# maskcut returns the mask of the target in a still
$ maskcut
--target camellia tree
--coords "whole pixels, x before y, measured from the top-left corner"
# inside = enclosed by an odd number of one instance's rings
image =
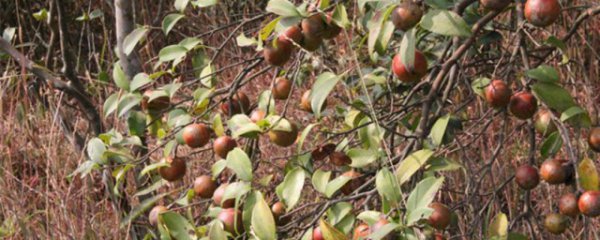
[[[524,0],[422,0],[295,1],[271,0],[256,4],[262,12],[245,14],[245,1],[175,0],[173,12],[161,18],[160,26],[135,25],[131,0],[115,0],[117,41],[112,74],[104,73],[116,86],[103,102],[101,116],[115,127],[87,140],[87,159],[72,175],[82,177],[102,173],[105,186],[117,209],[123,213],[120,228],[132,229],[133,236],[174,239],[526,239],[530,236],[559,236],[591,240],[596,231],[587,228],[600,213],[600,184],[593,159],[600,150],[600,134],[593,102],[579,102],[576,93],[584,84],[561,78],[563,72],[584,67],[571,60],[567,45],[583,23],[600,12],[600,5],[594,1]],[[198,12],[221,6],[245,17],[207,33],[193,32],[194,25],[186,19]],[[1,40],[0,47],[29,70],[69,94],[72,85],[66,85],[16,51],[7,40]],[[169,39],[154,58],[140,60],[141,47],[161,33]],[[240,53],[253,56],[238,62],[219,59],[229,43],[235,43]],[[215,46],[206,45],[203,38],[224,30],[227,39]],[[90,109],[86,96],[76,89],[71,97],[79,99],[83,109]],[[561,188],[562,198],[547,199],[547,190]],[[86,114],[91,122],[98,122],[93,113]],[[267,86],[256,82],[269,78]],[[239,68],[235,75],[223,74]]]

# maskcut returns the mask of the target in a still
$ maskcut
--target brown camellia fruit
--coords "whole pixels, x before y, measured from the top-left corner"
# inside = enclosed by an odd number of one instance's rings
[[[525,120],[530,118],[534,115],[537,110],[537,101],[535,97],[530,93],[526,91],[523,91],[516,93],[511,97],[509,105],[509,109],[512,114],[516,117],[520,119]]]
[[[344,195],[348,195],[358,188],[363,185],[364,181],[361,178],[361,174],[353,170],[349,170],[351,171],[348,171],[343,174],[342,175],[350,178],[351,180],[347,182],[343,187],[342,185],[341,191]]]
[[[323,38],[314,38],[306,36],[304,36],[303,41],[301,46],[307,51],[312,52],[316,50],[320,47],[323,42]]]
[[[206,125],[201,123],[196,123],[198,124],[193,124],[186,126],[183,130],[182,136],[184,141],[189,147],[196,148],[201,147],[207,144],[210,138],[210,130]]]
[[[560,198],[559,203],[559,212],[564,215],[571,217],[575,217],[580,213],[578,207],[578,200],[576,194],[572,193],[567,193]]]
[[[600,152],[600,127],[596,127],[592,129],[591,130],[588,136],[588,144],[590,147],[590,148],[596,152]]]
[[[153,92],[152,90],[146,90],[143,95],[143,97],[141,102],[141,106],[143,110],[148,112],[151,113],[159,113],[169,108],[171,105],[169,96],[166,95],[155,98],[150,101],[150,97],[152,96]]]
[[[279,43],[286,43],[290,45],[290,46],[294,44],[292,43],[298,44],[298,45],[302,43],[303,37],[301,28],[297,25],[295,25],[287,28],[286,30],[279,34],[278,39]]]
[[[262,110],[258,109],[256,109],[251,113],[250,118],[254,123],[258,122],[266,117],[266,112]]]
[[[263,50],[263,56],[266,62],[271,65],[278,66],[283,66],[291,58],[292,50],[293,49],[291,43],[283,41],[276,40],[271,43],[266,45]]]
[[[544,226],[548,232],[552,233],[553,234],[561,234],[565,231],[568,226],[568,218],[561,214],[556,213],[552,213],[547,215],[544,222]]]
[[[148,217],[151,225],[156,225],[158,222],[158,218],[161,213],[168,211],[168,210],[165,206],[161,205],[156,205],[150,212]]]
[[[353,236],[352,240],[364,240],[370,233],[370,229],[368,225],[364,223],[362,223],[357,226],[357,228],[356,226],[353,232]]]
[[[528,0],[525,4],[524,10],[524,14],[527,20],[532,24],[538,27],[544,27],[548,26],[552,24],[557,20],[560,15],[561,9],[560,3],[556,0]]]
[[[311,156],[314,160],[319,161],[324,159],[335,151],[336,145],[331,143],[329,143],[318,147],[311,152]]]
[[[231,115],[233,115],[243,113],[247,113],[250,109],[250,103],[249,99],[246,94],[242,92],[238,92],[232,96],[231,100],[227,102],[227,100],[220,105],[221,110],[225,115],[230,116],[229,111],[231,106]]]
[[[384,226],[390,223],[389,222],[389,221],[383,217],[381,218],[371,226],[371,232],[374,233],[381,229]],[[393,236],[393,232],[390,232],[385,236],[380,239],[385,240],[390,240],[394,239]]]
[[[428,65],[427,61],[424,56],[420,51],[415,51],[415,54],[413,66],[409,69],[402,61],[400,54],[396,54],[392,61],[392,69],[393,73],[397,76],[400,81],[407,83],[411,83],[415,82],[419,80],[427,74]]]
[[[519,187],[526,190],[530,190],[534,188],[539,184],[540,178],[537,169],[529,165],[523,165],[518,168],[517,169],[515,175],[515,179]]]
[[[586,216],[591,217],[595,217],[600,216],[600,191],[586,191],[579,197],[578,204],[579,211]]]
[[[505,82],[501,80],[493,80],[485,89],[485,98],[488,104],[489,104],[494,108],[505,108],[508,104],[511,98],[512,92]]]
[[[313,113],[312,105],[311,104],[311,100],[310,96],[311,90],[308,90],[302,95],[301,99],[300,104],[300,109],[307,112],[312,113]],[[325,108],[327,104],[327,100],[325,100],[321,108],[322,109],[324,109]]]
[[[213,143],[213,149],[216,155],[220,156],[219,157],[224,159],[227,158],[227,154],[236,147],[237,147],[237,144],[235,140],[229,136],[223,135],[225,136],[218,137]]]
[[[324,39],[332,39],[336,37],[341,33],[342,29],[341,27],[336,24],[331,16],[331,13],[330,13],[326,15],[325,26],[325,28],[323,36]]]
[[[320,38],[322,39],[325,33],[326,28],[326,24],[321,13],[316,13],[302,20],[301,24],[303,36],[306,38],[315,39]]]
[[[556,126],[552,121],[552,112],[548,110],[543,110],[538,112],[536,120],[534,125],[536,130],[541,133],[545,136],[547,136],[551,133],[555,132],[557,130]]]
[[[446,205],[440,203],[434,202],[429,205],[429,207],[433,209],[433,213],[430,216],[428,220],[429,225],[430,225],[434,228],[439,230],[443,230],[450,224],[451,218],[451,213],[449,209]]]
[[[505,9],[511,2],[510,0],[481,0],[480,2],[483,7],[487,9],[492,10],[500,11]]]
[[[170,164],[170,166],[159,167],[158,170],[159,173],[162,178],[170,182],[179,180],[180,179],[185,175],[186,171],[186,165],[185,161],[179,158],[166,157],[166,158],[162,160]]]
[[[212,198],[215,205],[220,206],[223,208],[231,208],[235,206],[235,200],[233,199],[229,199],[222,202],[223,198],[226,188],[228,185],[229,184],[226,183],[222,184],[214,191],[213,196]]]
[[[196,178],[194,182],[193,188],[196,195],[202,198],[210,198],[212,197],[217,187],[216,183],[210,176],[204,175],[201,176]]]
[[[338,167],[349,165],[352,161],[350,157],[343,152],[333,152],[333,153],[329,155],[329,158],[330,162],[336,166],[340,166]]]
[[[217,219],[223,223],[224,229],[226,231],[230,233],[235,236],[236,236],[244,231],[241,212],[235,209],[231,208],[225,208],[218,214]]]
[[[566,182],[571,179],[573,174],[573,170],[572,165],[568,164],[566,160],[562,159],[550,159],[543,162],[540,168],[540,177],[545,181],[550,184],[561,184]]]
[[[298,133],[298,128],[296,124],[290,121],[291,127],[290,131],[279,130],[275,130],[275,129],[269,131],[268,135],[271,142],[279,146],[283,147],[287,147],[292,145],[296,141]]]
[[[283,100],[287,99],[291,91],[292,83],[291,81],[284,77],[278,77],[275,81],[275,82],[272,88],[272,94],[273,98],[279,100]]]
[[[414,27],[421,19],[423,15],[423,11],[419,7],[418,5],[413,3],[409,1],[407,1],[395,8],[391,14],[391,18],[395,28],[404,31],[406,31]]]
[[[320,229],[320,227],[317,227],[313,229],[312,239],[315,240],[324,240],[323,234],[322,233]]]

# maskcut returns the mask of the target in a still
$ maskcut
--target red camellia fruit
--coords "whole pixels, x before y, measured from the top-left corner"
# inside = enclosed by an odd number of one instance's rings
[[[574,171],[572,166],[566,160],[562,159],[551,159],[543,162],[540,168],[540,177],[545,181],[550,184],[560,184],[565,183],[571,179]]]
[[[370,233],[370,229],[368,225],[363,223],[361,223],[355,228],[353,232],[353,236],[352,240],[364,240]]]
[[[594,127],[590,132],[588,136],[588,144],[592,150],[593,150],[600,153],[600,127]]]
[[[400,81],[407,83],[411,83],[415,82],[419,80],[427,74],[428,65],[427,61],[424,56],[420,51],[415,51],[414,63],[412,68],[408,68],[402,63],[401,54],[396,54],[392,61],[392,69],[393,73],[397,76]]]
[[[214,191],[212,199],[215,205],[220,206],[223,208],[231,208],[235,206],[235,200],[233,199],[228,199],[224,201],[222,201],[226,188],[229,184],[225,183],[223,184],[222,184]]]
[[[279,43],[286,43],[290,45],[293,45],[293,43],[300,45],[302,43],[303,37],[301,28],[297,25],[295,25],[287,28],[286,30],[279,34],[278,39]]]
[[[272,94],[273,98],[279,100],[283,100],[287,99],[291,91],[292,83],[291,81],[284,77],[278,77],[275,81],[275,82],[272,88]]]
[[[524,10],[524,14],[527,20],[532,24],[538,27],[545,27],[550,25],[556,21],[560,15],[561,9],[560,3],[556,0],[528,0],[525,4]]]
[[[509,109],[512,114],[516,117],[523,120],[531,118],[537,110],[537,101],[535,97],[530,93],[526,91],[523,91],[516,93],[511,97],[509,105]]]
[[[403,31],[406,31],[414,27],[421,19],[423,15],[423,11],[419,7],[418,5],[411,2],[411,1],[407,1],[402,4],[394,9],[391,15],[392,21],[396,29],[399,29]]]
[[[487,9],[492,10],[500,11],[506,8],[512,1],[506,0],[481,0],[480,2],[483,7]]]
[[[263,50],[263,56],[265,61],[271,65],[278,66],[283,66],[291,58],[292,50],[293,49],[291,43],[283,41],[279,41],[278,38],[276,44],[275,41],[271,43],[266,45]]]
[[[519,187],[526,190],[530,190],[536,187],[539,183],[540,178],[537,169],[529,165],[523,165],[516,169],[515,178],[517,183]]]
[[[231,115],[233,115],[243,113],[247,113],[250,109],[250,103],[249,99],[245,93],[241,92],[237,92],[237,93],[233,95],[230,101],[224,101],[220,106],[221,110],[225,115],[230,116],[229,111],[231,106]]]
[[[162,160],[170,164],[169,166],[159,167],[158,170],[159,173],[162,178],[170,182],[176,181],[182,179],[186,172],[186,165],[185,161],[179,158],[166,157],[166,158]]]
[[[213,150],[217,156],[218,156],[224,159],[227,158],[227,154],[236,147],[237,147],[237,144],[235,140],[229,136],[224,136],[218,137],[213,143]]]
[[[182,136],[184,141],[189,147],[196,148],[201,147],[207,144],[210,138],[210,130],[205,124],[199,123],[197,124],[193,124],[186,126],[183,130]]]
[[[586,191],[579,197],[578,204],[579,211],[583,214],[589,217],[595,217],[600,216],[600,191]]]
[[[223,223],[224,229],[226,231],[230,233],[235,236],[236,236],[244,231],[243,227],[242,216],[241,212],[235,209],[231,208],[225,208],[218,214],[217,219]]]
[[[450,224],[451,218],[451,213],[449,209],[446,205],[439,203],[432,203],[428,206],[433,209],[433,213],[430,216],[428,220],[429,225],[430,225],[434,228],[439,230],[443,230]]]
[[[214,193],[217,187],[217,184],[210,176],[204,175],[203,176],[197,177],[194,182],[193,188],[196,195],[202,198],[210,198]]]
[[[322,233],[320,229],[320,227],[317,227],[313,229],[312,239],[315,240],[324,240],[323,234]]]
[[[512,92],[505,82],[501,80],[493,80],[485,89],[485,98],[488,103],[494,108],[503,108],[507,106],[511,98]]]
[[[559,212],[564,215],[571,217],[575,217],[579,214],[578,201],[576,194],[572,193],[567,193],[560,198],[559,203]]]
[[[302,20],[301,24],[303,36],[306,38],[313,39],[322,39],[325,33],[326,28],[326,24],[321,13],[316,13]]]

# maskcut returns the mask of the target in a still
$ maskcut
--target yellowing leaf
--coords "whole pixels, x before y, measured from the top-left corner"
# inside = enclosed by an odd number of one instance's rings
[[[586,157],[581,162],[578,167],[579,182],[582,188],[586,190],[599,190],[599,182],[598,173],[595,166],[594,162],[590,159]]]
[[[323,234],[324,239],[327,240],[347,240],[348,238],[340,231],[334,227],[326,221],[322,219],[321,218],[319,225]]]
[[[488,233],[488,237],[496,237],[496,236],[500,237],[507,236],[508,226],[508,221],[507,216],[503,213],[499,213],[492,221],[489,226]]]

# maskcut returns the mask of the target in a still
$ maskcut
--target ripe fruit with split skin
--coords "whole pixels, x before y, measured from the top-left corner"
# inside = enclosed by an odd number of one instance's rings
[[[293,47],[294,43],[299,45],[302,43],[303,37],[302,31],[300,27],[298,25],[294,25],[289,27],[284,31],[279,34],[278,39],[279,43],[283,43],[288,44]]]
[[[395,28],[404,31],[406,31],[414,27],[421,19],[423,15],[423,12],[418,5],[409,1],[407,1],[395,8],[391,14],[391,18]]]
[[[169,210],[164,206],[162,205],[156,205],[150,212],[148,217],[151,225],[156,225],[159,221],[158,217],[159,217],[160,214],[165,212]]]
[[[397,76],[400,81],[407,83],[413,83],[420,80],[422,78],[427,74],[428,65],[427,61],[424,56],[420,51],[415,51],[414,61],[412,68],[408,68],[402,61],[401,53],[396,54],[392,61],[392,69],[393,73]]]
[[[235,200],[233,199],[228,199],[224,201],[222,201],[226,188],[229,184],[225,183],[223,184],[222,184],[214,191],[213,196],[212,198],[215,205],[220,206],[223,208],[231,208],[235,206]]]
[[[578,207],[580,212],[586,216],[591,217],[595,217],[600,216],[600,191],[596,191],[592,190],[591,191],[587,191],[585,192],[579,197],[578,202]]]
[[[218,157],[225,159],[227,158],[227,154],[236,147],[237,147],[237,144],[235,140],[229,136],[223,135],[225,136],[218,137],[213,143],[213,150]]]
[[[561,9],[560,3],[556,0],[528,0],[525,4],[524,10],[524,14],[527,20],[532,24],[538,27],[545,27],[550,25],[554,23],[558,19],[560,15]]]
[[[544,226],[548,232],[552,233],[553,234],[560,234],[564,233],[564,232],[568,226],[568,218],[561,214],[557,213],[552,213],[547,215],[544,221]]]
[[[574,170],[571,164],[569,164],[567,160],[561,159],[550,159],[543,162],[540,168],[540,177],[545,181],[550,184],[561,184],[570,181],[574,173]]]
[[[283,41],[279,41],[279,38],[268,44],[267,43],[263,50],[263,56],[266,62],[271,65],[278,66],[283,66],[291,58],[292,50],[293,49],[291,43]]]
[[[320,227],[316,227],[313,229],[312,238],[314,240],[324,240],[323,234],[322,233]]]
[[[352,193],[355,190],[362,186],[364,182],[361,178],[361,174],[360,173],[355,171],[356,170],[352,170],[348,171],[341,175],[351,178],[350,179],[343,187],[342,185],[341,191],[344,195],[348,195]]]
[[[362,223],[355,227],[355,228],[353,232],[353,240],[364,240],[370,233],[370,229],[368,225],[364,223]]]
[[[588,136],[588,144],[593,151],[598,152],[600,153],[600,127],[596,127],[592,129],[591,130]]]
[[[348,155],[343,152],[333,152],[333,153],[329,155],[329,159],[332,164],[339,167],[344,166],[350,165],[352,161],[351,159]]]
[[[207,175],[203,175],[201,176],[196,178],[194,182],[193,188],[196,195],[202,198],[211,198],[213,195],[217,187],[217,183],[209,176]]]
[[[450,223],[451,219],[451,213],[449,209],[446,205],[440,203],[434,202],[429,205],[429,207],[433,209],[433,211],[428,220],[429,225],[436,229],[440,230],[444,230]]]
[[[509,109],[512,114],[516,117],[520,119],[525,120],[530,118],[534,115],[537,110],[537,101],[535,97],[530,93],[526,91],[523,91],[516,93],[511,97],[509,105]]]
[[[196,148],[201,147],[207,144],[210,138],[210,130],[205,124],[201,123],[196,123],[198,124],[193,124],[186,126],[183,130],[182,136],[184,141],[189,147]]]
[[[485,8],[489,10],[493,10],[500,11],[505,9],[511,2],[512,1],[506,0],[481,0],[481,5]]]
[[[292,145],[296,141],[298,133],[298,128],[296,124],[292,122],[290,122],[291,129],[288,130],[290,131],[280,130],[271,129],[268,134],[271,142],[281,147],[287,147]]]
[[[279,100],[283,100],[287,99],[291,91],[292,86],[292,82],[286,78],[284,77],[278,77],[275,81],[275,82],[272,88],[272,94],[273,98]]]
[[[525,190],[530,190],[534,188],[539,184],[540,178],[537,169],[529,165],[523,165],[518,168],[517,169],[515,175],[515,179],[518,186]]]
[[[244,231],[241,212],[235,209],[231,208],[225,208],[218,214],[217,219],[223,223],[224,229],[226,231],[230,233],[235,236],[236,236]]]
[[[552,121],[552,117],[553,113],[551,111],[547,110],[543,110],[538,112],[536,120],[534,125],[536,130],[545,136],[547,136],[557,130],[556,126]]]
[[[485,89],[485,98],[488,104],[494,108],[505,108],[508,104],[511,98],[512,92],[505,82],[501,80],[493,80]]]
[[[171,105],[169,96],[166,95],[155,98],[150,101],[150,97],[152,96],[153,92],[152,90],[146,90],[143,95],[143,97],[141,101],[141,104],[142,110],[146,111],[150,113],[159,113],[169,108]]]
[[[559,203],[559,213],[563,214],[563,215],[571,217],[576,217],[578,214],[579,216],[578,199],[575,193],[567,193],[560,198]]]
[[[231,115],[239,114],[248,112],[250,107],[250,103],[249,99],[245,93],[241,92],[237,92],[237,93],[233,95],[230,101],[225,100],[220,106],[221,110],[224,114],[228,116]],[[230,106],[231,108],[231,114],[229,114],[230,112]]]
[[[254,123],[258,122],[266,117],[266,112],[260,109],[257,109],[253,111],[250,116],[251,121],[255,122]]]
[[[185,161],[180,158],[177,158],[167,157],[162,160],[170,165],[168,166],[159,167],[158,170],[159,173],[162,178],[170,182],[176,181],[180,179],[185,175],[186,171],[186,165]]]

